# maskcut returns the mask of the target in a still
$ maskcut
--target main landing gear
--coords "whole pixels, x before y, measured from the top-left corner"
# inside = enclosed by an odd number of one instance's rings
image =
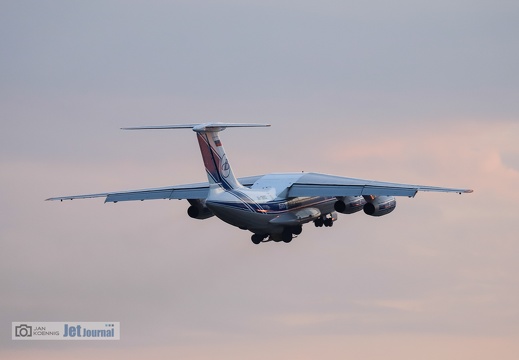
[[[278,242],[282,241],[286,243],[290,243],[295,236],[302,234],[302,225],[295,225],[297,226],[286,227],[281,234],[272,235],[266,234],[253,234],[251,237],[252,243],[257,244],[264,242],[273,241]],[[269,238],[266,240],[264,239]]]
[[[317,227],[323,227],[323,225],[326,227],[332,227],[333,225],[333,218],[329,217],[320,217],[315,220],[314,221],[314,225]]]
[[[292,229],[287,228],[282,232],[281,236],[281,240],[286,243],[290,243],[291,242],[293,238],[293,234],[291,230]]]
[[[251,239],[254,244],[258,244],[262,242],[268,235],[260,234],[253,234],[251,237]]]

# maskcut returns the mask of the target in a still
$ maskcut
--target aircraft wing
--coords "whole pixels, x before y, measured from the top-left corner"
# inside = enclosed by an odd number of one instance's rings
[[[437,187],[431,186],[414,185],[384,182],[343,177],[331,175],[315,173],[306,173],[288,187],[288,197],[309,196],[367,196],[371,195],[378,196],[403,196],[414,197],[418,191],[444,192],[465,193],[470,193],[474,190],[466,189]]]
[[[199,183],[159,188],[155,188],[136,190],[91,194],[67,196],[53,197],[45,200],[53,201],[54,200],[69,200],[91,198],[105,197],[105,202],[132,201],[140,200],[167,199],[199,199],[206,198],[209,187],[208,183]]]
[[[154,188],[135,190],[78,195],[53,197],[46,199],[47,201],[83,199],[105,197],[105,202],[134,201],[140,200],[167,199],[205,199],[208,195],[209,185],[206,181],[202,183],[197,183],[158,188]],[[252,185],[260,176],[251,176],[253,177],[240,178],[239,180],[243,185],[248,186]]]

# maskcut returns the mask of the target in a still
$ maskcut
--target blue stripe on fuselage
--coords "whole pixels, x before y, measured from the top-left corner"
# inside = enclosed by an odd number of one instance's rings
[[[237,198],[240,202],[218,201],[208,200],[208,203],[214,203],[214,204],[228,207],[249,212],[264,214],[279,214],[304,208],[323,204],[331,201],[335,201],[336,197],[302,197],[285,200],[275,200],[260,204],[251,199],[249,196],[238,190],[228,190],[227,193],[231,194]]]

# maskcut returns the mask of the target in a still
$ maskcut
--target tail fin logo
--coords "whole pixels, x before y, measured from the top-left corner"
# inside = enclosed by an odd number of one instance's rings
[[[226,157],[225,155],[222,159],[221,169],[221,174],[223,178],[227,178],[230,174],[230,166]]]

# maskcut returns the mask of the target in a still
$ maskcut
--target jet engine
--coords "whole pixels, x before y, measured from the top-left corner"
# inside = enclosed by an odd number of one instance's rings
[[[343,197],[338,197],[338,201],[334,203],[334,208],[337,212],[345,214],[350,214],[355,213],[361,210],[366,203],[366,200],[361,196],[345,196]]]
[[[211,217],[215,215],[205,206],[205,200],[199,199],[188,199],[188,200],[191,205],[188,209],[187,212],[190,217],[196,219],[206,219]]]
[[[364,212],[368,215],[373,216],[382,216],[388,214],[394,210],[396,206],[396,199],[392,196],[379,196],[375,197],[371,196],[369,197],[365,197],[366,201],[367,201],[363,207]]]

